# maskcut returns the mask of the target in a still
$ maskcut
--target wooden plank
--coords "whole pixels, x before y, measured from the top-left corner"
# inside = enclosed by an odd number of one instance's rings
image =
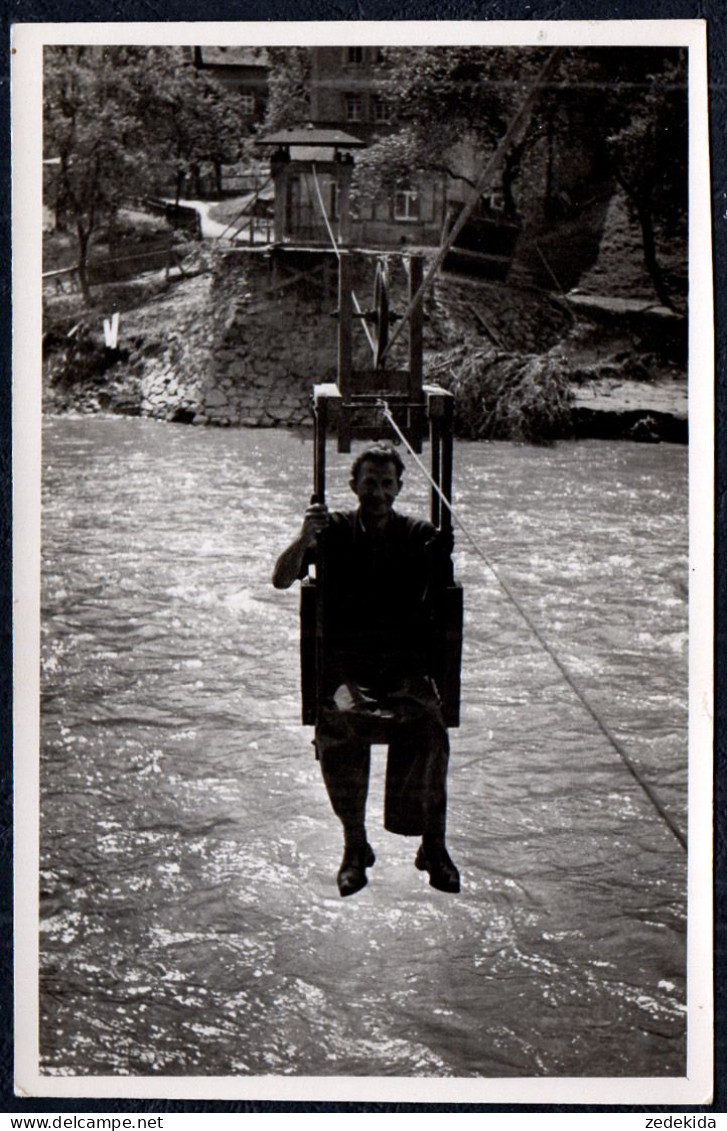
[[[442,438],[441,465],[441,488],[444,498],[451,503],[452,499],[453,477],[453,398],[448,398],[444,403],[444,415],[441,422]],[[446,532],[452,529],[452,516],[448,507],[443,506],[441,516],[441,529]]]
[[[494,330],[488,323],[484,316],[472,304],[468,304],[467,307],[497,347],[504,350],[505,348],[502,341]]]
[[[421,286],[423,275],[423,256],[411,256],[409,261],[408,284],[408,295],[410,311],[409,320],[409,390],[410,400],[422,400],[423,360],[423,312],[422,303],[413,304],[413,300]]]
[[[441,477],[441,434],[438,421],[434,418],[430,418],[431,473],[431,478],[439,485]],[[436,490],[432,486],[430,490],[431,496],[431,521],[434,526],[439,527],[441,516],[441,500]]]
[[[300,586],[300,621],[301,625],[300,646],[301,702],[301,721],[303,725],[315,725],[317,718],[318,673],[317,668],[317,583],[307,578]]]
[[[310,277],[323,271],[324,265],[319,264],[314,267],[304,270],[300,270],[281,281],[269,285],[265,290],[264,294],[271,294],[286,289],[302,279]],[[283,263],[278,264],[285,269]]]
[[[352,352],[352,318],[353,314],[351,294],[352,290],[352,265],[350,255],[344,252],[339,255],[338,322],[338,386],[345,405],[350,399],[351,394]],[[351,444],[350,423],[348,414],[342,412],[338,430],[338,449],[341,453],[350,451]]]

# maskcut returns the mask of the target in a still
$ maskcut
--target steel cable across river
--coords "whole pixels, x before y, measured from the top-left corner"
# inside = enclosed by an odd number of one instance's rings
[[[454,560],[466,592],[461,729],[452,732],[449,835],[462,873],[462,894],[454,900],[433,890],[412,865],[412,845],[380,828],[383,759],[375,756],[369,826],[379,862],[356,901],[340,901],[330,865],[340,850],[306,729],[299,725],[297,596],[272,591],[269,570],[307,503],[311,445],[293,433],[163,426],[148,420],[49,418],[44,425],[41,833],[41,1051],[44,1071],[55,1075],[664,1076],[685,1073],[685,853],[668,827],[465,539],[458,536]],[[687,450],[681,446],[591,442],[536,448],[503,443],[457,445],[454,501],[458,512],[678,826],[686,827],[687,611]],[[400,510],[425,515],[427,487],[408,459]],[[329,466],[331,506],[348,505],[348,456],[336,455]]]

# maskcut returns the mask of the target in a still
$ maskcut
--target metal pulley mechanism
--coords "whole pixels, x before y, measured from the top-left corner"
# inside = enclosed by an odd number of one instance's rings
[[[389,302],[389,273],[387,256],[377,259],[374,281],[372,309],[364,311],[356,309],[353,316],[359,318],[364,322],[373,356],[375,369],[381,369],[388,344],[390,327],[403,317],[391,310]]]

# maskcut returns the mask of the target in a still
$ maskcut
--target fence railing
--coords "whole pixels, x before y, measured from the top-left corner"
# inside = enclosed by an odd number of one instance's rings
[[[65,293],[76,293],[81,288],[78,273],[78,263],[68,267],[42,273],[43,292]]]
[[[176,204],[166,199],[158,197],[146,197],[143,202],[145,209],[156,215],[163,215],[173,228],[182,229],[190,232],[197,238],[201,238],[201,218],[198,211],[190,205]]]
[[[91,262],[87,265],[87,276],[89,285],[97,285],[128,280],[148,271],[159,270],[179,266],[183,253],[168,241],[164,244],[144,251]],[[79,267],[77,263],[68,267],[42,273],[43,293],[76,293],[80,288]]]

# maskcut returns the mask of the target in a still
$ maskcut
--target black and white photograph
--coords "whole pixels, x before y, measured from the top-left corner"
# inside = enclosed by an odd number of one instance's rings
[[[705,29],[699,20],[584,24],[25,24],[14,28],[14,407],[16,508],[17,1088],[29,1096],[506,1103],[708,1103],[711,1090],[711,803],[713,373]]]

